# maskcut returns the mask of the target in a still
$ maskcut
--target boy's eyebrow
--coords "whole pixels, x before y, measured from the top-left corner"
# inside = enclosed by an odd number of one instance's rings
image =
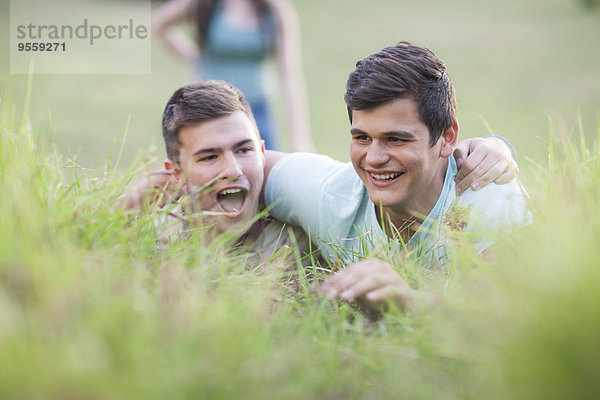
[[[396,131],[384,132],[382,135],[385,137],[391,137],[389,136],[397,137],[401,137],[407,139],[413,139],[416,137],[414,133],[407,131],[402,131],[404,130],[400,131]]]
[[[250,139],[247,139],[240,141],[235,144],[234,145],[232,148],[236,148],[247,144],[252,142],[254,140]]]
[[[222,152],[222,148],[218,148],[214,147],[216,148],[208,148],[200,149],[193,153],[192,156],[193,157],[208,153],[217,153]],[[236,148],[244,145],[248,143],[252,142],[252,139],[245,139],[235,143],[232,147],[232,148]]]
[[[355,128],[354,128],[350,130],[351,135],[354,135],[365,134],[367,133],[359,129]]]
[[[381,136],[386,137],[401,137],[407,139],[414,139],[415,135],[409,131],[405,131],[401,130],[402,131],[390,131],[381,133]],[[360,129],[356,128],[350,130],[351,135],[367,135],[369,134]]]
[[[221,149],[219,148],[203,148],[205,149],[200,149],[193,153],[191,156],[194,157],[204,154],[209,153],[216,153],[221,151]]]

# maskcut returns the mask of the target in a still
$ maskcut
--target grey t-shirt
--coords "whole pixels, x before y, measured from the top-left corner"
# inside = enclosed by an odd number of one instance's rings
[[[321,259],[315,245],[311,246],[310,239],[302,229],[294,225],[284,223],[276,219],[267,217],[257,220],[233,247],[239,250],[247,250],[250,254],[248,267],[254,268],[266,262],[276,262],[284,264],[290,264],[299,258],[303,266],[311,265],[313,259]],[[189,225],[180,205],[167,212],[162,213],[155,221],[158,234],[158,242],[160,246],[167,246],[171,241],[186,240],[190,235]]]

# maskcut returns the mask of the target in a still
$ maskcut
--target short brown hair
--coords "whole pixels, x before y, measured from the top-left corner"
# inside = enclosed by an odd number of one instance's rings
[[[179,152],[181,145],[178,134],[183,127],[193,125],[208,120],[232,114],[238,111],[244,112],[251,121],[259,140],[260,136],[250,106],[241,91],[229,83],[218,80],[210,80],[191,83],[176,90],[167,103],[162,118],[162,132],[166,147],[167,157],[173,161],[179,164]]]
[[[433,146],[444,132],[455,124],[457,120],[457,108],[454,88],[443,62],[429,49],[413,45],[407,42],[401,42],[394,46],[387,47],[376,53],[358,62],[355,69],[349,76],[346,87],[345,99],[351,123],[353,110],[366,110],[374,108],[394,99],[403,98],[410,98],[415,101],[420,120],[428,127],[430,134],[430,144]]]

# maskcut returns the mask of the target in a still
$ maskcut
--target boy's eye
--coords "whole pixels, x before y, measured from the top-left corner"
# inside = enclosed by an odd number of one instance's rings
[[[391,135],[386,138],[388,142],[388,143],[401,145],[412,142],[416,139],[414,137],[398,135]]]
[[[238,149],[238,153],[243,154],[244,154],[248,153],[252,151],[252,148],[248,146],[249,147],[243,147]]]
[[[210,155],[202,157],[198,160],[201,161],[210,161],[215,159],[218,157],[215,155]]]
[[[365,141],[369,140],[369,137],[366,135],[356,135],[352,136],[353,139],[359,141]]]

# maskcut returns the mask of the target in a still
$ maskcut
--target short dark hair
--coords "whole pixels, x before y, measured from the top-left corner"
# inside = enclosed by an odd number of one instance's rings
[[[369,110],[389,101],[400,98],[410,98],[415,101],[420,120],[428,127],[430,134],[430,144],[433,146],[444,132],[455,124],[457,120],[457,108],[454,88],[443,62],[429,49],[413,45],[407,42],[401,42],[394,46],[387,47],[376,53],[364,59],[357,62],[355,70],[350,74],[346,86],[345,100],[351,123],[353,110]]]
[[[260,136],[252,111],[249,104],[241,91],[229,83],[218,80],[210,80],[191,83],[182,87],[175,91],[167,103],[162,118],[162,132],[166,147],[167,157],[173,161],[179,164],[179,152],[181,145],[178,134],[183,127],[193,125],[205,121],[232,114],[238,111],[244,112],[250,119],[259,140]]]

